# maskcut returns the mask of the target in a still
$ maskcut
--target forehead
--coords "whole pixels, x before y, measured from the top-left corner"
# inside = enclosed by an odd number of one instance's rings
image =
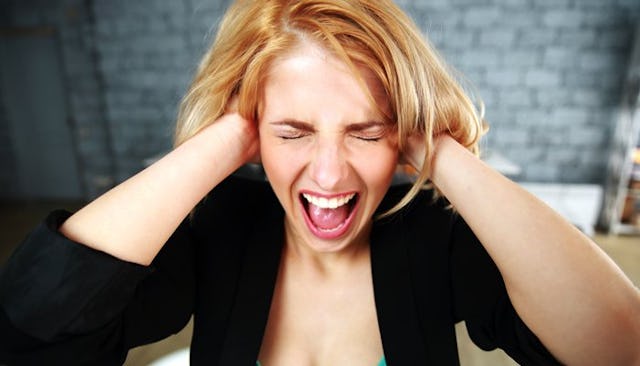
[[[267,107],[277,101],[293,102],[292,98],[298,101],[326,101],[330,106],[337,107],[348,103],[352,109],[368,109],[386,116],[389,102],[386,94],[380,82],[368,68],[362,65],[352,67],[328,50],[314,42],[303,42],[286,53],[276,58],[271,64],[264,85],[264,96]]]

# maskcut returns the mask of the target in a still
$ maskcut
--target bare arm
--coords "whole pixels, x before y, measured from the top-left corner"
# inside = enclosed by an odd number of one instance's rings
[[[256,128],[252,123],[243,119],[238,114],[227,114],[181,145],[154,164],[106,193],[80,210],[66,221],[60,229],[61,233],[71,239],[124,260],[145,265],[150,263],[166,241],[194,206],[214,187],[256,153],[258,148]]]
[[[520,316],[559,360],[567,365],[640,365],[640,292],[605,253],[587,237],[543,203],[523,189],[487,166],[447,135],[438,138],[431,179],[460,213],[492,257],[502,274],[511,300]]]

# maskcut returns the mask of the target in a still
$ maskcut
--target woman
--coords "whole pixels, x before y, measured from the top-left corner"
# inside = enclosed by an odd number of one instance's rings
[[[458,364],[453,324],[464,319],[474,342],[484,349],[501,348],[522,364],[640,365],[640,296],[637,289],[591,241],[533,197],[480,162],[474,154],[483,128],[477,111],[406,16],[388,0],[239,0],[227,11],[214,44],[204,58],[180,111],[175,151],[74,214],[55,212],[21,245],[7,265],[1,277],[0,360],[9,364],[119,364],[130,348],[166,337],[182,328],[193,313],[195,319],[190,361],[197,365],[295,365]],[[240,165],[260,159],[270,183],[245,180],[230,176]],[[419,171],[415,184],[390,187],[399,160]],[[421,189],[429,180],[438,192]],[[455,210],[435,196],[443,196]]]

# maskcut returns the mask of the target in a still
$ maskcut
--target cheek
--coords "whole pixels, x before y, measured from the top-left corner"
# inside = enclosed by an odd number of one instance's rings
[[[278,163],[281,159],[278,149],[275,148],[267,141],[262,140],[260,144],[260,155],[262,164],[266,174],[274,189],[277,191],[281,181],[284,180],[285,171],[282,171],[286,168],[285,164]]]
[[[382,149],[368,152],[367,154],[363,154],[364,158],[358,160],[358,168],[359,174],[364,182],[369,185],[369,189],[373,189],[386,191],[396,170],[398,155],[396,149],[391,148],[389,149]]]
[[[299,173],[300,167],[300,163],[297,158],[301,155],[291,151],[291,149],[272,139],[261,139],[260,145],[261,153],[261,161],[265,172],[274,191],[282,201],[290,190],[295,180]]]

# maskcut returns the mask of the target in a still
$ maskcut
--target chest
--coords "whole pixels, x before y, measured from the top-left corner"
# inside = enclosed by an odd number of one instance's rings
[[[282,271],[277,281],[259,356],[262,365],[317,365],[340,364],[371,366],[377,365],[383,355],[382,344],[378,324],[370,269],[366,268],[362,271],[354,271],[336,279],[324,281]]]

